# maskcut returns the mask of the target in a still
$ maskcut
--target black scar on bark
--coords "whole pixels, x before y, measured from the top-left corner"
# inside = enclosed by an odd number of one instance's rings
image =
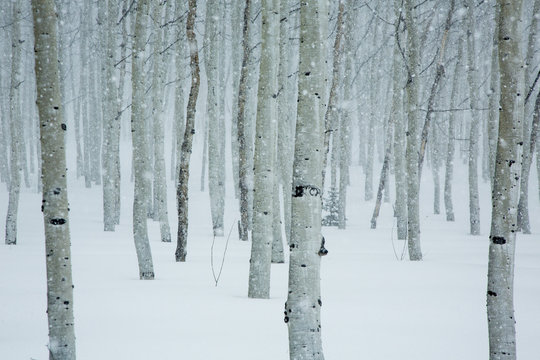
[[[497,295],[497,293],[492,291],[488,290],[487,294],[489,295],[487,296],[492,296],[496,297]]]
[[[503,237],[497,236],[493,236],[492,238],[492,242],[495,244],[501,245],[506,244],[506,239]]]
[[[62,218],[54,218],[50,220],[50,224],[55,225],[62,225],[66,223],[66,220]]]

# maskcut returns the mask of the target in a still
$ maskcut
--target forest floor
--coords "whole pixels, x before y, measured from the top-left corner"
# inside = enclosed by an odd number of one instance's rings
[[[226,253],[227,237],[214,239],[214,268],[217,273],[225,255],[223,268],[217,287],[212,274],[211,259],[212,238],[208,194],[199,191],[199,177],[192,176],[188,254],[187,263],[176,263],[174,259],[175,243],[160,243],[158,222],[148,221],[156,277],[155,281],[140,281],[132,237],[131,218],[132,187],[127,173],[123,179],[121,224],[114,233],[103,232],[101,187],[86,189],[83,181],[70,178],[69,190],[73,269],[75,322],[78,359],[108,359],[265,360],[288,359],[288,333],[282,316],[287,290],[288,264],[272,265],[271,300],[247,299],[250,244],[239,241],[236,229],[237,203],[228,186],[225,235],[232,229]],[[481,236],[469,236],[466,167],[456,160],[454,191],[455,222],[446,222],[442,202],[440,215],[433,215],[432,172],[426,167],[422,180],[421,207],[421,238],[424,261],[408,262],[404,241],[396,239],[392,207],[388,202],[383,205],[377,230],[369,229],[374,202],[363,201],[363,174],[361,168],[352,166],[347,211],[348,229],[322,228],[329,254],[322,260],[322,317],[323,345],[326,359],[415,360],[475,360],[488,358],[486,307],[486,288],[490,210],[489,185],[481,182]],[[43,226],[40,195],[26,189],[21,192],[18,245],[0,246],[0,335],[0,358],[4,360],[47,359],[46,285]],[[517,323],[517,351],[520,359],[538,359],[538,336],[540,329],[540,209],[537,177],[534,169],[531,178],[530,211],[533,235],[518,234],[515,275],[515,307]],[[176,232],[174,189],[169,181],[169,215],[174,240]],[[4,187],[0,192],[0,219],[5,219],[8,197]]]

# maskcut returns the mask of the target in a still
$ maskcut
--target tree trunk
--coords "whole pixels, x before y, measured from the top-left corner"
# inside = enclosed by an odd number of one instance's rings
[[[6,219],[6,234],[5,243],[9,245],[14,245],[17,241],[17,224],[21,176],[20,147],[24,146],[22,139],[20,122],[21,124],[20,100],[21,76],[20,72],[21,68],[21,50],[22,45],[20,23],[21,25],[22,15],[19,2],[13,2],[12,7],[12,28],[11,45],[12,49],[11,66],[11,80],[9,93],[10,119],[9,125],[10,133],[10,165],[9,198]]]
[[[187,249],[188,221],[188,193],[189,171],[190,159],[192,148],[193,136],[195,132],[195,120],[196,106],[199,90],[200,83],[198,47],[195,32],[195,25],[197,6],[196,0],[189,0],[189,10],[186,25],[186,31],[190,54],[191,82],[191,87],[187,107],[186,124],[184,134],[184,138],[181,149],[179,177],[178,179],[177,192],[178,225],[177,244],[175,255],[177,263],[186,261]],[[181,6],[181,1],[177,0],[177,6]]]
[[[145,280],[154,279],[154,274],[152,258],[147,229],[147,195],[145,191],[146,163],[148,150],[146,140],[146,131],[144,115],[144,99],[145,95],[144,72],[144,59],[146,39],[146,33],[145,28],[147,24],[148,10],[148,0],[141,0],[137,5],[133,46],[132,63],[132,102],[131,125],[133,148],[134,180],[133,228],[135,246],[138,260],[140,279]]]
[[[253,224],[248,297],[253,298],[269,298],[270,290],[270,274],[273,237],[274,204],[273,200],[275,171],[274,163],[276,146],[277,102],[278,86],[277,82],[279,53],[279,0],[262,0],[262,44],[259,76],[254,165],[254,189]]]
[[[246,0],[243,19],[242,44],[243,54],[241,71],[238,92],[238,107],[237,132],[239,152],[239,171],[240,209],[239,238],[243,241],[248,241],[249,215],[248,178],[249,166],[247,152],[246,125],[246,110],[248,71],[248,63],[250,51],[249,47],[250,27],[251,0]]]
[[[407,237],[407,195],[406,170],[404,156],[406,149],[406,138],[405,119],[402,112],[403,106],[403,83],[403,63],[400,61],[401,57],[399,40],[400,26],[400,21],[402,14],[401,0],[394,0],[395,21],[395,35],[393,51],[393,89],[391,115],[395,122],[394,141],[394,164],[395,178],[396,196],[395,215],[397,219],[397,238],[404,241]]]
[[[473,0],[468,0],[467,5],[467,62],[468,66],[467,77],[469,89],[471,115],[471,126],[469,136],[468,167],[469,195],[469,203],[470,229],[471,235],[480,235],[480,212],[478,186],[478,155],[479,147],[478,142],[479,134],[480,118],[479,109],[477,71],[475,59],[476,58],[474,32],[475,31],[474,8],[475,4]]]
[[[39,110],[42,170],[42,210],[44,219],[47,284],[47,310],[49,334],[49,359],[75,360],[76,356],[73,308],[73,285],[72,280],[68,205],[66,173],[65,140],[66,125],[63,120],[60,94],[58,62],[50,59],[58,59],[56,25],[56,13],[53,0],[32,0],[32,5],[35,42],[34,46],[37,98],[37,106]]]
[[[289,274],[288,299],[285,305],[285,321],[288,325],[289,333],[289,351],[291,360],[323,360],[320,317],[321,302],[320,293],[320,260],[319,251],[321,247],[321,203],[323,127],[318,113],[321,80],[314,75],[320,73],[315,68],[320,62],[320,38],[317,17],[326,15],[319,12],[318,1],[300,3],[300,45],[298,99],[295,152],[293,171],[292,216]]]
[[[521,158],[523,142],[523,95],[523,64],[520,46],[520,30],[521,0],[509,2],[500,0],[496,3],[501,9],[498,17],[499,29],[499,62],[501,83],[499,133],[498,138],[494,180],[492,194],[492,214],[488,263],[487,308],[490,360],[516,360],[516,344],[513,299],[515,238],[517,227],[517,206],[522,162]]]
[[[163,45],[163,36],[161,27],[162,13],[162,5],[155,3],[153,8],[154,22],[158,23],[153,25],[156,36],[154,47],[154,73],[152,86],[154,91],[152,93],[153,97],[152,101],[154,156],[154,199],[154,215],[159,222],[160,226],[160,237],[162,242],[171,242],[171,236],[168,215],[166,174],[164,152],[164,139],[165,135],[164,131],[163,116],[164,91],[166,72],[165,68],[166,66],[165,55],[162,51]]]
[[[225,129],[221,127],[219,105],[221,95],[222,97],[219,81],[220,70],[219,68],[219,51],[220,43],[225,40],[220,39],[220,26],[219,2],[216,0],[208,0],[206,6],[206,11],[205,52],[205,66],[208,86],[207,101],[208,145],[208,181],[210,200],[210,204],[214,236],[223,236],[224,231],[223,227],[225,187],[224,186],[225,163],[221,156],[225,151],[222,139],[225,133]]]
[[[115,80],[115,72],[114,63],[116,44],[115,30],[117,17],[115,10],[117,7],[114,0],[108,0],[108,15],[107,48],[107,52],[105,61],[107,86],[105,88],[105,95],[104,99],[108,101],[106,109],[104,123],[104,133],[103,156],[102,162],[103,164],[102,180],[103,186],[103,207],[104,231],[114,231],[116,222],[115,223],[116,201],[118,198],[114,192],[121,190],[115,187],[116,164],[115,159],[113,143],[114,143],[113,137],[116,136],[116,130],[120,128],[119,124],[120,118],[117,97],[117,86]]]
[[[531,232],[529,217],[528,202],[528,187],[530,168],[534,153],[538,128],[538,112],[540,111],[538,101],[538,94],[537,99],[533,107],[532,116],[532,123],[529,119],[527,110],[525,114],[524,125],[524,143],[522,175],[521,180],[517,219],[518,223],[518,230],[522,230],[524,234],[530,234]],[[537,50],[539,17],[540,9],[540,0],[536,0],[534,4],[533,11],[534,15],[532,21],[529,36],[526,63],[526,74],[525,79],[526,89],[530,86],[533,76],[532,68],[534,68],[533,62],[535,57],[534,55]],[[526,97],[525,106],[527,106],[528,99]]]
[[[449,115],[448,124],[448,140],[445,167],[445,180],[444,197],[446,217],[446,221],[454,221],[455,219],[453,208],[452,195],[452,190],[453,172],[455,152],[455,124],[456,116],[454,111],[451,111]],[[450,108],[453,109],[456,107],[457,99],[459,92],[459,78],[461,66],[461,62],[463,51],[463,41],[460,37],[458,48],[458,54],[454,71],[450,104]]]
[[[422,255],[420,243],[419,202],[419,160],[418,155],[419,149],[418,142],[419,138],[418,129],[418,112],[419,62],[417,42],[416,24],[414,24],[413,15],[413,11],[414,5],[412,0],[406,0],[405,5],[405,21],[407,29],[407,46],[409,50],[407,56],[408,77],[406,89],[408,98],[407,106],[408,128],[406,135],[407,139],[406,156],[407,178],[407,202],[408,224],[408,243],[409,257],[411,261],[415,261],[422,260]]]

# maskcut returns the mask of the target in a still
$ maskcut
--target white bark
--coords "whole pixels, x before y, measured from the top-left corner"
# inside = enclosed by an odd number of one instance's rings
[[[278,83],[277,83],[279,51],[279,0],[262,0],[262,42],[259,78],[255,144],[254,175],[253,225],[248,296],[252,298],[269,298],[270,290],[270,276],[271,254],[273,239],[274,205],[274,184],[276,167],[274,166],[276,146],[277,108]]]
[[[160,223],[160,237],[162,242],[171,242],[171,235],[168,217],[167,202],[167,193],[166,176],[164,152],[164,139],[165,135],[164,131],[163,112],[162,114],[165,80],[165,54],[162,53],[163,43],[163,36],[161,27],[162,13],[162,5],[155,3],[153,6],[153,13],[155,37],[154,42],[154,56],[152,90],[153,142],[154,158],[154,187],[153,191],[154,195],[153,201],[154,209],[154,215]]]
[[[418,43],[416,29],[416,25],[413,18],[413,10],[414,4],[412,0],[406,0],[405,5],[405,15],[407,31],[407,44],[408,52],[407,57],[408,67],[408,77],[406,90],[408,98],[407,107],[408,122],[406,155],[407,179],[407,202],[408,224],[408,245],[409,257],[411,261],[415,261],[422,260],[422,255],[420,243],[419,200],[419,183],[418,164],[419,142],[418,115],[418,104],[419,70]]]
[[[222,156],[225,152],[223,138],[225,135],[225,129],[221,126],[219,106],[220,98],[222,96],[219,81],[219,76],[220,72],[219,65],[220,60],[219,55],[219,51],[220,43],[224,41],[220,34],[220,8],[218,0],[208,0],[206,4],[206,27],[204,44],[205,46],[205,65],[208,85],[207,102],[208,142],[208,180],[213,230],[215,236],[223,236],[224,231],[223,227],[225,184],[225,162]]]
[[[58,58],[56,26],[56,12],[53,0],[32,0],[35,45],[34,46],[37,96],[37,105],[39,110],[41,142],[42,176],[42,209],[44,220],[47,281],[47,311],[49,331],[49,359],[75,360],[76,356],[73,309],[73,285],[72,280],[66,171],[65,142],[66,125],[63,121],[59,83],[58,61],[50,61]]]
[[[530,168],[534,151],[537,135],[535,126],[533,126],[535,111],[538,111],[535,106],[533,92],[529,98],[527,109],[533,108],[531,116],[529,118],[529,111],[525,111],[524,128],[524,141],[522,174],[520,188],[520,194],[517,219],[518,223],[518,229],[527,234],[531,233],[528,204],[528,191]],[[539,36],[538,36],[540,20],[540,0],[536,0],[533,9],[533,18],[531,23],[527,48],[525,80],[525,93],[529,92],[528,88],[535,77],[533,71],[534,67],[535,54],[538,50]]]
[[[517,211],[522,161],[523,131],[523,62],[520,47],[520,31],[519,27],[522,1],[518,0],[510,2],[499,0],[496,5],[501,9],[498,17],[499,29],[499,61],[501,86],[498,142],[492,196],[492,215],[489,250],[487,296],[487,307],[490,360],[516,360],[516,341],[513,299],[515,238],[517,229]]]
[[[133,150],[134,178],[133,230],[135,246],[139,265],[139,275],[141,280],[149,280],[154,278],[154,274],[152,258],[147,229],[147,208],[145,188],[145,178],[149,176],[146,173],[147,150],[144,113],[144,98],[145,94],[144,77],[144,59],[146,39],[146,33],[145,28],[147,24],[148,8],[148,0],[141,0],[137,5],[133,46],[132,63],[132,104],[131,123]]]
[[[320,297],[320,257],[318,253],[321,246],[321,204],[323,127],[318,113],[321,81],[316,75],[321,73],[315,67],[321,62],[320,39],[317,17],[326,15],[319,12],[318,1],[300,2],[300,41],[298,99],[295,151],[293,170],[292,215],[288,297],[285,307],[285,318],[289,331],[289,351],[291,360],[324,360],[321,336],[320,311],[322,303]]]
[[[396,194],[396,203],[395,214],[397,222],[397,238],[404,241],[407,237],[407,193],[406,170],[404,156],[406,149],[406,131],[405,118],[402,111],[403,107],[403,63],[400,61],[401,55],[398,41],[402,41],[399,37],[400,28],[398,19],[402,16],[401,0],[394,0],[395,20],[396,24],[393,54],[393,86],[391,116],[394,118],[395,125],[394,136],[394,166]]]
[[[9,125],[10,133],[10,165],[9,198],[6,219],[6,233],[5,243],[14,245],[17,241],[17,220],[20,190],[21,174],[20,147],[24,145],[21,134],[22,129],[20,123],[22,120],[20,111],[21,65],[21,51],[22,46],[20,25],[22,20],[20,5],[16,0],[12,5],[12,25],[11,46],[12,50],[11,63],[11,80],[9,93],[10,119]]]
[[[116,9],[118,4],[116,0],[109,0],[108,5],[107,24],[108,28],[107,35],[107,42],[106,57],[105,61],[107,86],[105,88],[104,100],[107,101],[104,116],[104,124],[103,165],[103,207],[104,231],[114,231],[115,227],[115,212],[117,207],[116,200],[120,198],[114,193],[121,190],[115,186],[117,182],[115,178],[118,170],[114,167],[120,165],[116,163],[115,159],[118,154],[113,154],[120,149],[114,147],[114,137],[119,135],[120,125],[119,107],[117,97],[117,86],[115,80],[115,71],[114,64],[116,45],[115,29],[117,18]]]
[[[478,78],[476,65],[475,38],[474,33],[476,30],[474,15],[474,1],[468,0],[467,5],[467,64],[468,66],[467,77],[469,88],[471,119],[469,138],[468,165],[469,199],[470,231],[472,235],[480,235],[480,212],[478,186],[478,157],[479,145],[478,145],[480,121],[478,93],[479,91],[477,78]]]

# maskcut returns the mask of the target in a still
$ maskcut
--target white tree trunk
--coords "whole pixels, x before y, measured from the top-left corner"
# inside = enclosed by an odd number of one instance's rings
[[[527,110],[525,112],[524,127],[524,141],[522,174],[520,188],[520,194],[517,219],[518,223],[518,229],[527,234],[531,233],[528,204],[528,187],[530,168],[534,152],[537,134],[535,126],[533,126],[536,108],[535,103],[530,100],[534,99],[534,91],[529,98]],[[525,89],[527,94],[530,85],[534,78],[534,66],[535,54],[538,50],[538,35],[540,20],[540,0],[536,0],[533,9],[533,17],[530,29],[527,50],[525,81],[526,86]],[[530,117],[528,109],[531,109],[532,104],[532,113]],[[525,104],[527,107],[527,99]]]
[[[221,93],[219,78],[220,71],[219,66],[219,50],[220,44],[223,40],[220,35],[220,8],[218,0],[208,0],[206,4],[206,9],[205,54],[205,65],[208,85],[207,102],[208,142],[208,180],[213,230],[215,236],[223,236],[224,231],[223,227],[225,184],[225,163],[221,155],[224,154],[224,143],[222,139],[225,135],[225,128],[221,127],[219,105]]]
[[[148,17],[148,0],[141,0],[137,5],[133,46],[132,63],[132,111],[131,116],[133,151],[134,177],[133,229],[135,246],[139,265],[139,273],[140,279],[149,280],[154,278],[154,274],[152,258],[147,229],[147,207],[145,190],[146,166],[147,156],[148,148],[147,150],[144,111],[144,99],[145,95],[144,76],[144,59],[146,39],[146,33],[145,28],[148,22],[146,18]]]
[[[17,241],[17,219],[21,179],[20,174],[21,170],[20,151],[20,147],[24,146],[21,134],[22,129],[19,123],[22,121],[20,109],[21,67],[21,51],[22,46],[20,24],[22,20],[22,14],[19,2],[13,2],[12,7],[12,23],[11,46],[12,50],[11,65],[11,80],[9,93],[10,119],[9,125],[10,133],[10,165],[9,198],[6,219],[6,233],[5,243],[14,245]]]
[[[252,298],[269,298],[270,292],[270,280],[271,254],[273,239],[274,205],[274,184],[276,167],[274,165],[276,147],[277,107],[278,84],[277,82],[279,55],[279,0],[262,0],[262,45],[259,78],[255,144],[254,173],[253,225],[248,296]]]
[[[419,200],[419,183],[418,164],[419,142],[418,115],[418,108],[419,68],[418,45],[416,29],[416,25],[413,18],[413,12],[414,4],[412,0],[406,0],[405,5],[405,15],[407,31],[407,46],[409,50],[407,55],[408,67],[408,77],[406,90],[408,98],[407,109],[408,122],[406,156],[407,177],[407,202],[408,224],[408,245],[409,257],[411,261],[415,261],[422,260],[422,255],[420,243]]]
[[[391,115],[394,119],[395,124],[394,137],[394,164],[396,195],[395,215],[397,223],[397,238],[404,241],[407,237],[407,183],[406,176],[407,176],[404,158],[406,150],[406,129],[405,118],[402,111],[403,107],[403,64],[401,61],[400,44],[398,43],[401,39],[396,36],[393,51],[393,86]],[[399,34],[400,29],[398,20],[402,15],[401,0],[394,0],[394,7],[396,27],[395,34]]]
[[[37,104],[39,111],[41,144],[42,176],[42,209],[44,220],[47,281],[47,311],[49,331],[49,359],[75,360],[76,356],[73,308],[73,285],[72,280],[68,205],[66,171],[65,142],[66,125],[62,118],[58,63],[50,59],[58,59],[56,25],[56,13],[53,0],[32,0],[35,42],[34,47],[37,95]]]
[[[517,228],[517,209],[522,161],[523,127],[523,63],[520,46],[520,30],[521,0],[509,2],[500,0],[496,3],[501,9],[498,17],[499,29],[499,61],[501,86],[498,142],[492,196],[492,214],[488,266],[487,307],[490,360],[516,360],[516,351],[515,323],[513,301],[513,291],[515,240]]]
[[[475,57],[476,57],[474,32],[476,31],[474,16],[474,1],[468,0],[467,5],[467,66],[468,64],[467,78],[469,86],[470,105],[471,113],[471,124],[469,136],[468,167],[469,199],[470,231],[472,235],[480,235],[480,212],[478,186],[478,155],[479,147],[478,143],[479,135],[480,118],[479,109],[477,71]]]
[[[171,242],[171,235],[168,217],[167,202],[167,193],[166,176],[164,152],[164,139],[165,135],[164,131],[163,112],[162,114],[165,80],[165,54],[162,53],[163,43],[163,38],[161,26],[162,14],[162,5],[155,3],[153,6],[154,30],[155,31],[153,75],[152,90],[153,139],[154,144],[153,148],[154,152],[154,200],[154,215],[160,223],[160,236],[162,242]]]
[[[293,170],[292,216],[289,273],[288,297],[285,307],[285,318],[289,331],[289,351],[291,360],[324,360],[321,336],[320,309],[322,304],[320,296],[320,257],[318,253],[321,246],[321,204],[323,127],[318,113],[321,81],[315,74],[320,74],[320,70],[315,68],[321,62],[320,39],[317,17],[326,15],[319,12],[318,1],[300,2],[300,41],[298,99],[295,151]]]

